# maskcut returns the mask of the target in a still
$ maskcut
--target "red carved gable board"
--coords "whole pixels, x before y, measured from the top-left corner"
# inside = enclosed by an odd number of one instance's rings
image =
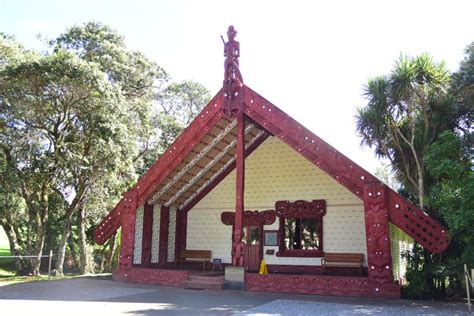
[[[232,144],[234,133],[231,128],[221,143],[212,147],[212,140],[218,137],[215,126],[221,124],[219,131],[231,127],[233,121],[226,121],[223,112],[224,98],[221,90],[183,132],[171,146],[139,180],[131,190],[137,193],[136,205],[139,206],[150,200],[159,190],[163,191],[169,186],[173,192],[160,195],[161,201],[176,201],[176,207],[187,210],[198,202],[222,180],[236,166],[231,157],[234,152],[222,152],[221,164],[226,165],[219,169],[206,167],[196,163],[195,169],[188,168],[199,154],[207,150],[223,149],[219,148],[219,144]],[[380,181],[299,123],[274,105],[244,85],[241,92],[244,102],[244,112],[246,116],[246,146],[246,155],[248,155],[271,134],[278,138],[325,172],[363,201],[364,199],[364,186]],[[389,216],[389,220],[430,251],[439,252],[445,250],[449,243],[447,230],[436,221],[392,190],[387,188]],[[122,214],[126,203],[123,198],[118,204],[98,226],[95,231],[94,238],[101,245],[120,227]],[[191,182],[204,171],[207,171],[196,183],[185,186],[179,192],[173,191],[173,187],[183,187],[182,182]],[[202,162],[210,161],[211,154],[205,154]]]

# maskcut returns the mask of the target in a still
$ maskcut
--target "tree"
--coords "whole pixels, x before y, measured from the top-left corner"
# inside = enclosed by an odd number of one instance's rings
[[[169,117],[173,117],[177,121],[184,127],[188,125],[193,119],[211,99],[210,92],[203,85],[191,80],[190,80],[179,83],[172,83],[159,95],[156,98],[161,107],[163,114]]]
[[[454,115],[453,108],[447,95],[450,80],[450,76],[443,63],[437,64],[425,53],[417,57],[412,58],[402,55],[396,63],[394,68],[389,76],[380,76],[369,80],[365,90],[365,96],[368,100],[367,106],[359,109],[356,117],[357,121],[357,132],[362,138],[362,144],[375,148],[375,153],[379,156],[388,159],[398,175],[400,181],[418,197],[418,204],[423,210],[426,181],[423,160],[423,154],[426,149],[436,138],[442,130],[449,128],[450,120]]]

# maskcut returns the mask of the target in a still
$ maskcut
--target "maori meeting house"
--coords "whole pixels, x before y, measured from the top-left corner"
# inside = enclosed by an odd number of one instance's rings
[[[230,289],[327,295],[400,298],[400,245],[404,239],[414,240],[431,252],[440,253],[450,244],[447,229],[425,213],[243,83],[238,61],[240,53],[239,43],[235,39],[237,32],[230,25],[225,44],[225,72],[223,87],[168,149],[123,197],[95,229],[94,237],[97,244],[104,244],[121,226],[121,242],[118,268],[112,272],[114,280],[190,288]],[[268,273],[260,271],[263,259]]]

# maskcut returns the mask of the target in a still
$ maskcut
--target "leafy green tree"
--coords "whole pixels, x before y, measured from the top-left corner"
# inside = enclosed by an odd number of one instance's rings
[[[91,225],[99,221],[116,203],[122,194],[171,143],[186,124],[193,118],[209,99],[209,91],[194,81],[170,85],[163,91],[168,75],[163,69],[140,53],[126,49],[123,37],[107,26],[97,22],[90,22],[83,25],[73,27],[49,42],[51,50],[45,53],[28,52],[11,37],[2,34],[0,38],[0,103],[2,111],[0,117],[1,128],[0,183],[5,184],[0,191],[0,219],[4,228],[8,231],[12,249],[17,249],[19,254],[34,254],[38,257],[25,269],[26,273],[39,273],[40,256],[46,243],[47,247],[57,249],[56,270],[62,275],[68,243],[72,256],[79,254],[79,267],[82,274],[91,271]],[[112,260],[116,253],[116,243],[112,243],[105,258]],[[162,100],[173,111],[168,113],[157,107],[156,100]],[[102,262],[101,266],[110,267],[110,263]]]
[[[173,118],[183,126],[187,126],[192,120],[210,100],[211,98],[209,90],[199,83],[190,80],[177,83],[173,83],[164,89],[163,93],[157,96],[157,100],[161,107],[163,114]]]
[[[375,148],[375,153],[379,156],[388,159],[395,170],[400,180],[418,199],[418,204],[423,210],[425,191],[425,168],[423,164],[423,152],[436,138],[441,131],[449,127],[450,122],[449,118],[454,116],[453,109],[447,95],[450,80],[450,76],[443,63],[437,65],[426,53],[412,59],[402,55],[396,63],[394,68],[390,75],[376,77],[369,80],[365,90],[365,96],[368,100],[367,106],[358,109],[357,118],[357,132],[362,138],[362,143]]]

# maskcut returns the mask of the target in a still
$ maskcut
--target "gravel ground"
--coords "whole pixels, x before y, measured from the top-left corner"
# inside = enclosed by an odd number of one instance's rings
[[[401,300],[378,300],[367,298],[350,298],[289,294],[260,293],[241,291],[227,291],[187,290],[179,288],[125,283],[93,278],[76,278],[67,280],[24,283],[0,286],[0,303],[2,314],[9,315],[14,313],[20,315],[38,313],[52,315],[118,315],[122,314],[137,315],[243,315],[389,315],[468,315],[466,305],[459,303],[451,303]]]

